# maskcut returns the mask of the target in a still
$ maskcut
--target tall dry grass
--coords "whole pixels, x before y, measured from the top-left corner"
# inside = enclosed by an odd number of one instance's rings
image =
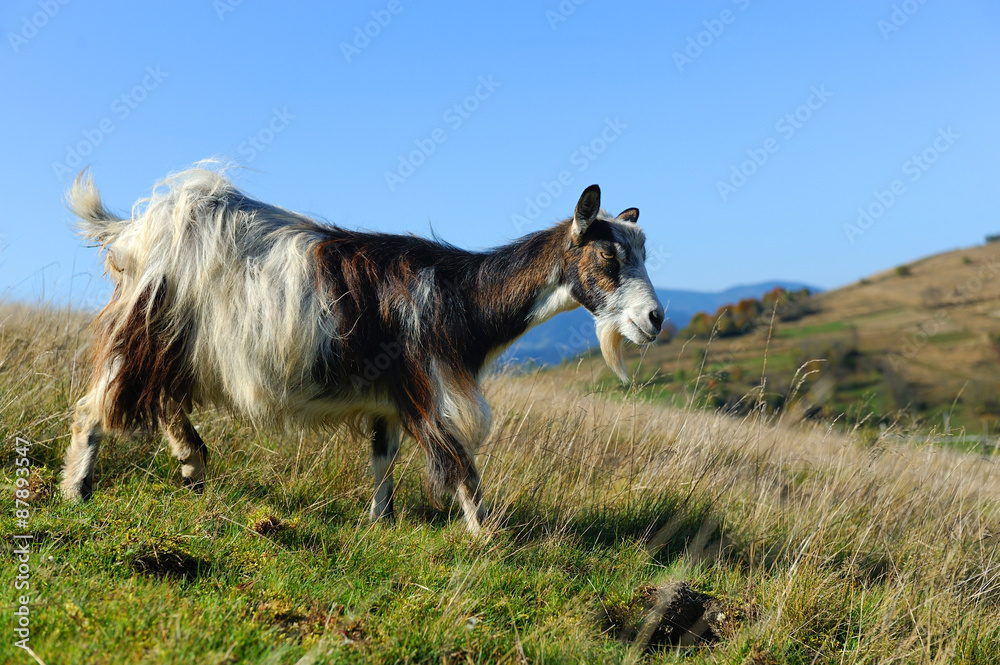
[[[539,374],[528,379],[500,377],[491,381],[490,392],[495,408],[495,427],[480,456],[489,499],[523,519],[517,505],[538,507],[527,520],[544,518],[546,529],[567,532],[582,528],[609,528],[639,538],[655,560],[664,547],[696,576],[717,565],[737,572],[725,594],[746,599],[755,620],[745,627],[766,643],[799,642],[818,656],[836,645],[847,662],[949,662],[976,652],[973,643],[1000,662],[1000,478],[996,457],[966,454],[916,441],[900,440],[889,432],[869,444],[824,424],[788,424],[758,412],[739,419],[715,413],[660,408],[629,399],[618,401],[566,391],[564,378]],[[674,564],[664,572],[665,578],[679,575]]]

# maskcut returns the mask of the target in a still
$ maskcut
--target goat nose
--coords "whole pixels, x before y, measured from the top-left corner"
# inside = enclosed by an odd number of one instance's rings
[[[655,309],[650,311],[649,315],[649,319],[657,331],[660,330],[664,321],[664,311],[661,309]]]

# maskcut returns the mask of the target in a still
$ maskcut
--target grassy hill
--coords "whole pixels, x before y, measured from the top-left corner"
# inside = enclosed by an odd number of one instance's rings
[[[421,491],[422,455],[404,442],[395,526],[370,526],[365,515],[371,492],[366,447],[344,428],[318,433],[258,432],[216,411],[199,412],[195,421],[210,449],[210,480],[203,496],[182,488],[176,464],[157,437],[122,438],[106,445],[97,468],[96,495],[86,506],[66,504],[54,491],[69,430],[69,409],[88,381],[86,318],[71,312],[0,308],[0,428],[6,448],[0,478],[7,516],[0,522],[4,559],[0,663],[580,663],[665,662],[746,664],[823,663],[995,663],[1000,647],[1000,475],[993,459],[884,436],[874,444],[820,425],[752,410],[740,417],[658,406],[627,392],[612,399],[567,388],[564,375],[494,376],[487,387],[495,424],[478,457],[494,518],[492,538],[472,539],[456,515],[429,507]],[[680,579],[724,604],[718,643],[680,650],[648,641],[643,606],[649,587]],[[896,275],[888,274],[833,298],[890,299]],[[28,479],[21,498],[28,504],[24,525],[12,519],[19,477]],[[26,625],[37,661],[14,644],[17,622]],[[25,568],[17,569],[15,536],[32,536]],[[800,325],[828,326],[837,319],[820,318]],[[584,365],[573,381],[592,384]]]
[[[780,309],[772,324],[770,311],[764,311],[751,334],[724,338],[692,338],[682,332],[672,341],[643,352],[632,351],[632,367],[647,384],[646,395],[676,405],[698,403],[743,412],[763,398],[770,406],[798,410],[799,415],[854,425],[901,425],[939,434],[989,436],[1000,433],[1000,244],[991,244],[936,255],[868,277],[854,284],[810,298],[807,315],[784,321]],[[594,360],[605,386],[615,382]],[[764,396],[758,395],[764,378]]]

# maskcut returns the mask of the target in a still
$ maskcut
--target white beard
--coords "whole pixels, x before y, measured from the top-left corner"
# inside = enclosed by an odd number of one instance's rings
[[[624,356],[624,343],[626,338],[622,335],[613,319],[599,318],[596,322],[596,330],[604,360],[608,366],[619,378],[624,383],[628,383],[629,379],[627,374]]]

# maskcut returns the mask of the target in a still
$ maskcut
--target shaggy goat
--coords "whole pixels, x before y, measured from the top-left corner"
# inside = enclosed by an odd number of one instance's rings
[[[375,488],[371,518],[393,517],[393,466],[403,430],[415,437],[426,453],[432,501],[445,492],[456,495],[470,530],[478,532],[485,515],[473,453],[488,432],[492,414],[478,384],[485,367],[526,330],[560,312],[584,305],[595,317],[601,348],[607,363],[626,381],[621,349],[625,338],[640,344],[655,340],[665,314],[645,271],[644,235],[637,225],[638,210],[630,207],[615,218],[600,209],[600,189],[595,185],[584,190],[571,219],[492,251],[474,253],[418,237],[349,231],[249,198],[219,172],[197,167],[167,178],[124,220],[106,211],[91,178],[82,172],[67,195],[68,204],[81,221],[81,234],[101,245],[116,288],[112,299],[95,321],[94,383],[76,407],[62,485],[65,497],[84,500],[92,494],[94,464],[103,433],[161,426],[187,483],[201,491],[206,476],[206,446],[187,417],[193,405],[214,405],[259,424],[314,427],[337,421],[355,422],[370,435]]]

